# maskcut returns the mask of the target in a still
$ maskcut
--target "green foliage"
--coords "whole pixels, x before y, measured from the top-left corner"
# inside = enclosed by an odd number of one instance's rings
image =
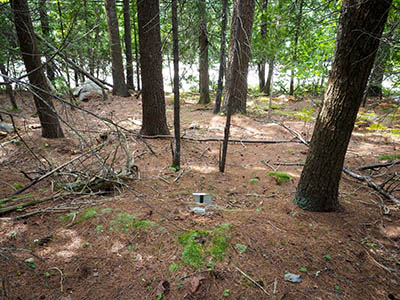
[[[312,118],[313,108],[308,109],[308,110],[305,108],[304,107],[301,111],[296,113],[296,115],[299,119],[305,123],[310,121]]]
[[[12,184],[12,187],[14,190],[18,190],[23,188],[25,186],[19,183],[14,183],[16,184]]]
[[[242,254],[246,252],[247,248],[247,246],[242,244],[236,244],[236,246],[235,246],[238,251]]]
[[[172,273],[178,271],[179,269],[179,265],[175,263],[173,263],[169,266],[168,270],[170,270],[168,271]]]
[[[110,231],[130,232],[133,228],[140,229],[146,229],[146,228],[155,226],[156,224],[155,222],[147,220],[137,220],[135,216],[131,214],[124,212],[123,212],[116,215],[115,219],[110,222]]]
[[[379,160],[384,161],[392,161],[398,159],[400,159],[400,154],[384,154],[386,155],[382,155],[378,157]]]
[[[368,127],[365,129],[370,130],[385,130],[388,128],[380,123],[374,123],[372,124]]]
[[[196,270],[204,266],[206,259],[210,259],[214,263],[221,260],[225,257],[228,246],[229,238],[229,225],[221,225],[213,230],[200,230],[188,232],[181,235],[178,237],[179,242],[183,247],[181,258],[183,263],[191,267]]]
[[[252,183],[256,183],[259,182],[260,178],[259,180],[259,177],[256,177],[256,176],[250,179],[251,184]]]
[[[274,177],[278,184],[279,183],[284,183],[290,181],[292,178],[289,174],[285,172],[273,171],[268,173],[267,172],[266,176],[270,176]]]

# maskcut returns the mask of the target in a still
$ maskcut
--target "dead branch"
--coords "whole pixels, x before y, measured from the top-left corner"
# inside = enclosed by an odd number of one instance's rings
[[[343,168],[343,172],[348,175],[362,182],[366,182],[368,186],[372,188],[383,196],[390,201],[399,205],[400,204],[400,200],[399,200],[384,189],[373,181],[370,176],[365,176],[357,174],[353,172],[346,168]]]
[[[44,179],[50,176],[56,172],[60,170],[70,164],[82,157],[93,151],[94,151],[103,145],[100,145],[95,148],[96,149],[91,149],[78,156],[67,162],[50,171],[38,178],[33,181],[29,184],[28,185],[12,194],[11,197],[19,194],[23,192]]]
[[[303,162],[275,162],[274,165],[283,166],[304,166],[305,163]]]
[[[288,127],[284,124],[283,123],[279,123],[279,125],[283,127],[291,133],[301,141],[301,143],[306,144],[304,145],[309,146],[309,142],[304,139],[301,134],[294,130]]]
[[[377,169],[385,167],[390,167],[395,165],[400,164],[400,160],[396,160],[394,161],[390,161],[385,163],[381,163],[368,165],[361,166],[355,169],[355,170],[360,171],[371,169]]]
[[[40,199],[36,199],[32,200],[22,203],[5,207],[0,209],[0,215],[19,209],[29,206],[55,199],[60,197],[62,196],[64,196],[60,193],[54,195]]]

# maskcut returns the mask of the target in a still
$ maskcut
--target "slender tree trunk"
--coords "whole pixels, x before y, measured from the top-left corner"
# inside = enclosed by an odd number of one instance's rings
[[[87,34],[86,37],[87,49],[89,64],[89,72],[93,77],[95,69],[94,55],[94,51],[92,47],[91,39],[90,34]],[[85,25],[86,32],[89,32],[90,28],[91,30],[91,25],[89,20],[88,11],[87,0],[83,0],[84,13]]]
[[[338,190],[346,152],[358,111],[379,44],[382,33],[392,1],[388,0],[373,0],[369,1],[351,0],[343,0],[341,18],[339,26],[334,60],[323,105],[317,119],[305,165],[300,178],[294,201],[303,209],[314,211],[333,211],[339,207],[338,198]]]
[[[4,64],[0,64],[0,72],[6,77],[3,77],[3,79],[6,84],[6,93],[8,94],[13,111],[14,110],[18,110],[18,107],[16,103],[15,98],[14,92],[11,84],[8,78],[8,71],[5,65]]]
[[[235,93],[235,87],[239,80],[242,75],[239,68],[241,51],[240,50],[241,45],[239,39],[235,39],[230,45],[230,52],[232,49],[232,55],[231,62],[232,72],[230,75],[230,80],[226,83],[230,84],[227,86],[228,92],[227,94],[229,98],[226,101],[227,108],[226,111],[226,122],[224,130],[224,138],[222,148],[222,152],[220,152],[219,163],[219,172],[224,173],[225,169],[227,153],[228,149],[228,144],[230,133],[231,118],[234,108],[233,104],[234,104],[232,95]],[[240,18],[242,11],[242,6],[238,5],[236,8],[236,12],[232,15],[236,17],[232,21],[231,32],[234,33],[230,35],[235,37],[239,36],[242,30],[241,25]]]
[[[124,37],[125,45],[126,67],[126,77],[127,85],[128,89],[133,89],[134,91],[133,72],[133,68],[132,45],[131,26],[130,7],[129,0],[123,0],[124,9]]]
[[[172,165],[175,169],[180,170],[180,153],[181,149],[180,128],[180,103],[179,80],[179,51],[178,28],[179,30],[177,11],[177,0],[172,0],[172,19],[173,41],[173,49],[174,71],[174,82],[173,86],[174,92],[174,127],[175,143],[175,147],[173,155],[173,161]]]
[[[228,0],[223,0],[222,16],[221,35],[220,55],[219,68],[218,82],[216,99],[214,108],[213,113],[217,115],[220,111],[222,94],[223,90],[223,81],[225,72],[226,64],[226,34],[228,15]]]
[[[160,27],[159,0],[138,0],[137,4],[139,32],[140,56],[140,60],[142,80],[142,114],[143,118],[142,123],[141,134],[146,135],[166,135],[170,133],[167,125],[166,116],[162,69],[161,44]]]
[[[60,27],[61,35],[64,42],[65,39],[64,28],[63,21],[63,17],[61,5],[59,0],[57,0],[57,5],[59,16]],[[70,78],[69,69],[67,64],[64,65],[64,66],[67,78],[68,87],[72,86],[71,85],[71,81]]]
[[[34,96],[34,100],[38,113],[42,129],[42,136],[46,138],[60,138],[64,136],[50,96],[51,91],[46,77],[43,71],[38,50],[28,5],[26,0],[11,0],[11,6],[13,11],[16,30],[23,59]]]
[[[210,103],[209,82],[209,75],[208,52],[208,45],[209,45],[207,29],[207,21],[206,0],[198,0],[199,18],[200,16],[199,25],[199,51],[200,49],[199,57],[199,85],[200,95],[199,104],[206,104]]]
[[[268,72],[267,79],[263,92],[268,95],[269,94],[271,93],[271,88],[273,76],[274,65],[274,61],[275,61],[274,57],[271,57],[268,64]]]
[[[46,5],[46,0],[40,0],[39,3],[39,10],[41,27],[44,38],[45,37],[50,40],[51,40],[50,35],[50,29]],[[55,78],[55,74],[54,70],[53,63],[49,61],[50,57],[46,52],[45,56],[46,60],[46,70],[47,76],[50,81],[53,81]]]
[[[134,40],[135,58],[136,68],[137,86],[138,91],[141,90],[140,79],[140,61],[138,47],[137,33],[136,20],[136,15],[137,15],[136,11],[134,11],[133,16],[134,16],[133,21]]]
[[[261,19],[262,17],[260,28],[261,38],[264,42],[267,36],[267,23],[266,18],[267,20],[268,4],[268,0],[264,0],[262,3],[262,12]],[[257,65],[259,81],[259,88],[260,92],[265,92],[265,70],[266,58],[262,57],[260,61]]]
[[[293,51],[293,63],[296,65],[297,61],[297,52],[299,36],[300,36],[301,24],[303,15],[302,10],[303,12],[303,0],[299,0],[300,1],[299,6],[299,8],[296,20],[296,28],[294,44]],[[291,68],[291,74],[289,91],[289,95],[294,95],[294,70],[295,66]],[[295,3],[295,7],[297,11],[298,0],[296,0]]]
[[[130,96],[127,87],[125,83],[123,63],[122,58],[122,54],[120,38],[118,21],[116,11],[115,0],[104,0],[105,7],[107,20],[107,24],[109,36],[112,68],[113,85],[113,89],[112,93],[117,96],[128,97]]]
[[[228,60],[228,65],[226,77],[226,86],[229,86],[231,78],[231,74],[235,72],[239,72],[236,83],[233,90],[226,89],[223,105],[226,109],[228,99],[232,98],[232,113],[246,113],[247,89],[247,82],[248,68],[251,52],[251,40],[255,1],[253,0],[235,0],[234,5],[231,28],[235,28],[235,22],[240,22],[240,26],[238,32],[231,31],[231,35]],[[234,70],[232,62],[233,60],[235,49],[239,50],[238,56],[240,60],[237,65],[238,70]],[[236,42],[240,43],[238,47],[234,46]],[[229,93],[233,91],[233,95]]]

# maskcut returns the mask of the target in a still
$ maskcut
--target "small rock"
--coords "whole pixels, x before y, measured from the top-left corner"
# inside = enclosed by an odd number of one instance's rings
[[[34,258],[29,258],[24,261],[27,263],[34,263]]]
[[[206,213],[206,209],[201,207],[192,207],[191,210],[193,212],[196,214],[198,214],[205,215]]]
[[[284,277],[285,279],[285,281],[293,282],[294,283],[298,283],[302,282],[301,275],[298,275],[290,273],[286,273]]]
[[[10,125],[6,123],[0,123],[0,131],[3,131],[9,133],[13,133],[14,131],[14,130],[13,126]]]
[[[97,272],[93,272],[93,276],[96,277],[98,277],[99,273]]]

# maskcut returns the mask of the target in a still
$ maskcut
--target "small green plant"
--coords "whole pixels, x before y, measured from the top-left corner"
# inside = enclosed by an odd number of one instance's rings
[[[168,270],[170,270],[168,271],[172,273],[178,271],[179,269],[179,265],[175,263],[173,263],[169,266]]]
[[[266,176],[269,176],[274,177],[274,178],[278,184],[283,183],[290,181],[292,177],[287,173],[285,172],[273,171],[266,174]]]
[[[14,183],[16,184],[12,184],[12,188],[16,190],[17,190],[21,189],[25,186],[19,183]]]
[[[382,161],[392,161],[398,159],[400,159],[400,154],[384,154],[386,155],[379,156],[378,159]]]
[[[101,225],[97,225],[95,229],[95,232],[99,233],[100,231],[101,233],[104,232],[103,226]]]
[[[229,289],[225,289],[222,296],[225,297],[229,297],[230,293],[230,290]]]
[[[331,260],[331,256],[328,254],[327,253],[324,257],[328,260]]]
[[[134,215],[124,212],[117,214],[115,219],[110,222],[110,231],[114,231],[129,232],[134,228],[141,229],[145,229],[156,225],[156,223],[148,220],[136,220],[136,218]]]
[[[236,244],[236,249],[242,254],[246,252],[247,248],[247,246],[242,244]]]
[[[385,130],[388,128],[380,123],[374,123],[372,124],[365,129],[373,131],[383,130]]]
[[[299,267],[299,271],[305,273],[307,273],[307,268],[305,267],[301,267],[300,269]]]
[[[221,225],[213,230],[198,230],[185,233],[179,236],[179,242],[183,247],[181,258],[184,264],[187,264],[196,270],[204,266],[207,258],[212,262],[221,261],[225,257],[228,246],[229,237],[228,233],[229,225]]]
[[[259,180],[259,177],[256,176],[250,179],[251,184],[252,183],[256,183],[259,182],[260,178]]]
[[[334,285],[334,289],[337,291],[341,290],[340,289],[340,286],[338,285]]]

